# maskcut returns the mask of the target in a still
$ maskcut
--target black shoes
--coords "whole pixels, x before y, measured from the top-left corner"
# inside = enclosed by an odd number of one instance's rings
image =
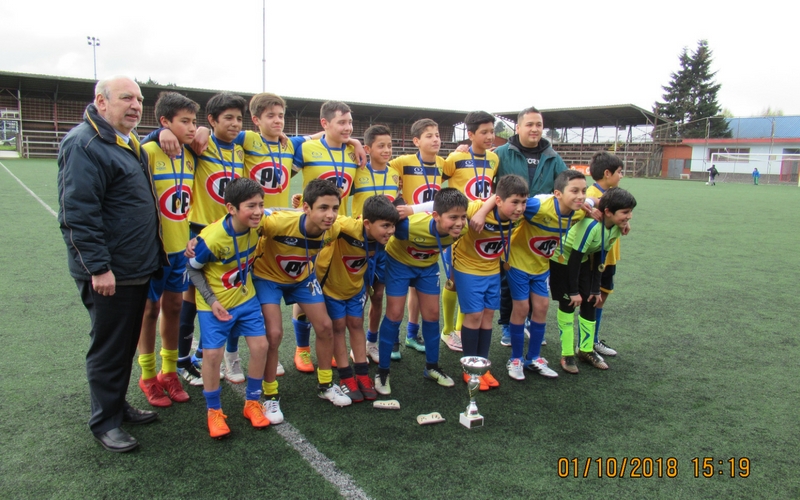
[[[138,441],[119,427],[102,434],[93,436],[108,451],[121,453],[130,451],[134,449],[139,445]]]
[[[140,410],[129,406],[123,411],[123,423],[131,424],[133,425],[149,423],[157,419],[158,415],[155,411]]]

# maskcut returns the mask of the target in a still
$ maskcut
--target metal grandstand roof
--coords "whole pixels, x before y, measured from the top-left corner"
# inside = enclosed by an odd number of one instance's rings
[[[632,104],[576,108],[541,109],[545,127],[554,129],[571,128],[617,127],[653,125],[657,122],[664,123],[668,121],[651,112]],[[516,123],[518,111],[499,112],[494,114]]]
[[[71,95],[83,97],[88,104],[93,98],[95,80],[0,71],[0,89],[17,89],[24,93],[31,92],[42,92],[51,95]],[[356,118],[360,120],[370,119],[391,122],[412,122],[421,118],[431,118],[441,125],[454,125],[462,122],[467,113],[463,111],[422,108],[353,102],[348,102]],[[203,105],[220,90],[140,84],[146,102],[154,102],[161,91],[173,90],[181,93]],[[287,113],[292,116],[299,114],[307,116],[318,114],[320,106],[328,99],[289,97],[283,96],[287,103]],[[250,92],[233,92],[249,100],[254,94]]]

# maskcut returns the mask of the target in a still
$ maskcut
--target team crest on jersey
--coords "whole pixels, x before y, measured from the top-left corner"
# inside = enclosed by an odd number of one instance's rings
[[[493,237],[491,238],[483,239],[475,241],[475,247],[476,253],[485,259],[492,260],[503,251],[503,242],[501,237]]]
[[[534,237],[529,239],[529,248],[536,254],[548,258],[552,256],[559,243],[559,238],[556,236],[548,236],[544,237]]]
[[[179,186],[182,188],[180,193],[178,193],[178,186],[172,186],[163,193],[159,199],[159,206],[161,214],[168,219],[174,221],[181,221],[186,219],[191,200],[191,189],[187,186]]]
[[[350,152],[349,154],[348,152],[348,158],[353,162],[355,162],[356,158],[356,156],[354,152]]]
[[[284,236],[275,236],[273,239],[278,242],[286,245],[295,247],[299,246],[300,242],[299,238],[294,237]]]
[[[240,162],[243,161],[244,157],[244,152],[241,150],[237,150],[236,153],[236,155]]]
[[[222,275],[220,279],[223,287],[226,290],[237,288],[241,286],[241,278],[240,278],[238,266],[230,270]],[[251,269],[253,264],[254,259],[249,259],[247,263],[248,269]]]
[[[261,184],[264,190],[265,194],[270,195],[278,194],[284,191],[288,186],[290,178],[288,169],[283,164],[278,164],[278,168],[274,165],[272,161],[265,161],[253,167],[250,173],[250,178]]]
[[[186,160],[185,162],[185,166],[187,170],[191,173],[192,172],[194,172],[194,164],[192,160]]]
[[[227,185],[233,180],[230,174],[223,171],[221,172],[217,172],[209,176],[206,182],[206,190],[211,198],[218,203],[224,205],[225,203],[224,196]],[[235,172],[233,174],[233,178],[238,178],[241,176]]]
[[[275,258],[280,269],[290,278],[295,279],[302,275],[306,268],[308,262],[303,256],[287,255],[277,255]]]
[[[347,271],[352,274],[356,274],[367,264],[367,258],[364,254],[359,256],[343,256],[342,259],[344,265]]]
[[[336,172],[332,170],[327,172],[326,172],[319,176],[320,179],[324,179],[337,185],[340,181],[341,185],[342,193],[345,194],[349,193],[352,182],[352,177],[349,173],[345,172],[339,175],[337,180]]]
[[[409,255],[416,260],[427,260],[438,255],[438,250],[434,249],[428,250],[421,250],[410,246],[405,248]]]
[[[470,200],[478,200],[476,199],[486,200],[491,194],[491,179],[486,176],[479,176],[469,180],[465,187],[465,192]]]
[[[433,201],[436,194],[441,188],[439,184],[431,184],[429,189],[428,184],[424,184],[419,187],[413,192],[412,197],[414,204],[418,204],[425,203]]]

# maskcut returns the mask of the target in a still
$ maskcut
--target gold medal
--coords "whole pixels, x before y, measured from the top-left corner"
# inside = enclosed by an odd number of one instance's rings
[[[604,265],[606,264],[601,264],[598,266],[598,270],[601,272],[603,272],[604,271],[606,266]]]
[[[565,259],[564,258],[563,254],[562,254],[560,255],[559,255],[558,259],[559,263],[562,263],[563,264]]]
[[[454,282],[450,279],[448,279],[445,284],[445,288],[450,291],[453,291],[455,288]]]
[[[503,268],[505,271],[509,271],[511,267],[509,263],[508,262],[504,262],[503,264]]]
[[[242,294],[246,296],[248,294],[248,290],[246,286],[245,285],[241,285],[240,290]]]

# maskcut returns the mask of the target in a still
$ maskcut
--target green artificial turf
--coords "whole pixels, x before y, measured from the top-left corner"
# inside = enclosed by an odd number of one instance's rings
[[[403,405],[400,411],[375,410],[367,402],[339,409],[316,397],[314,375],[300,374],[291,366],[294,343],[289,311],[285,309],[281,359],[288,373],[279,379],[285,419],[371,498],[710,498],[800,498],[797,362],[799,356],[796,296],[799,288],[794,213],[800,191],[796,186],[705,185],[701,182],[624,179],[621,185],[638,197],[630,235],[624,238],[615,291],[604,308],[602,337],[620,353],[604,372],[582,364],[576,377],[558,369],[560,349],[553,304],[548,314],[547,344],[541,352],[561,376],[551,381],[530,373],[522,383],[508,379],[504,368],[510,349],[499,345],[499,327],[489,356],[501,387],[476,397],[487,424],[469,431],[457,423],[469,397],[459,374],[458,355],[441,344],[441,366],[457,380],[450,390],[422,378],[424,355],[403,348],[403,360],[392,364],[392,397]],[[161,410],[158,423],[130,429],[143,446],[131,454],[106,453],[88,433],[89,400],[83,365],[90,321],[66,268],[66,249],[56,220],[0,166],[0,232],[3,236],[0,263],[7,277],[0,281],[0,416],[0,492],[9,498],[337,498],[340,490],[317,473],[274,427],[255,432],[241,415],[241,389],[223,383],[222,401],[233,435],[217,442],[207,437],[204,402],[200,388],[188,388],[192,401]],[[55,161],[0,160],[51,208],[57,210]],[[631,478],[633,457],[662,459],[651,477]],[[730,457],[750,459],[749,477],[730,477]],[[439,411],[448,421],[432,426],[417,426],[416,415]],[[149,408],[133,379],[128,399],[136,407]],[[629,463],[624,477],[605,477],[614,460]],[[712,478],[702,478],[702,458],[714,458]],[[693,457],[700,457],[700,477],[695,479]],[[677,473],[665,467],[669,456],[677,461]],[[605,469],[598,478],[597,458]],[[587,457],[593,459],[584,478]]]

